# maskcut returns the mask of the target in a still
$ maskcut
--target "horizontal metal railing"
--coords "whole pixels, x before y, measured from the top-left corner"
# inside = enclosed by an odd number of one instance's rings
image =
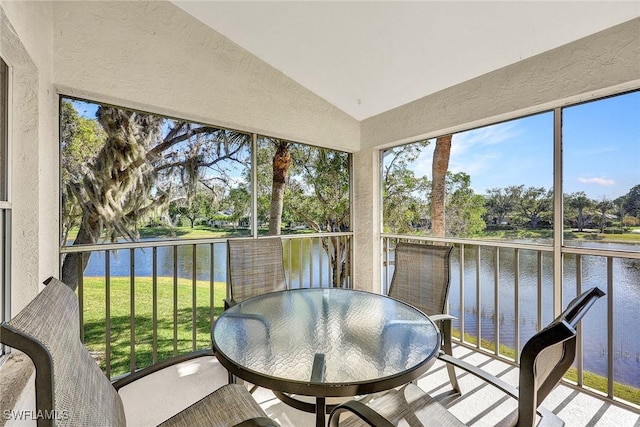
[[[448,239],[385,234],[382,239],[383,292],[387,289],[392,277],[394,266],[394,248],[399,241],[444,242],[455,247],[451,257],[451,285],[449,297],[449,312],[458,318],[454,325],[459,335],[460,343],[514,364],[518,362],[521,348],[530,337],[554,318],[553,246],[547,245],[498,241],[492,242],[463,239]],[[638,410],[640,403],[639,373],[640,369],[640,339],[630,339],[626,331],[628,327],[634,330],[640,319],[640,258],[640,252],[589,248],[563,247],[561,251],[563,265],[562,308],[576,295],[593,286],[597,286],[607,293],[604,301],[597,304],[583,320],[578,332],[578,344],[576,361],[570,373],[570,384]]]
[[[61,256],[71,253],[78,254],[78,293],[81,317],[81,338],[110,378],[131,372],[170,357],[210,347],[210,328],[223,306],[223,300],[227,295],[227,280],[226,239],[191,239],[183,240],[149,241],[84,246],[78,245],[61,248]],[[285,273],[289,287],[293,288],[338,286],[351,287],[351,232],[282,235]],[[337,259],[340,265],[333,268]],[[83,268],[86,258],[89,263]]]

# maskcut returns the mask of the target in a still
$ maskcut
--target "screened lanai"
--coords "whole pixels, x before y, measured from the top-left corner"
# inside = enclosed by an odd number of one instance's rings
[[[521,299],[532,289],[536,307],[526,330],[541,328],[589,279],[581,279],[580,269],[594,268],[611,298],[602,304],[597,355],[605,386],[578,375],[569,384],[619,410],[619,386],[637,359],[638,348],[621,348],[613,331],[625,330],[623,313],[635,311],[618,300],[619,264],[637,264],[640,256],[636,249],[572,245],[564,233],[581,225],[561,207],[564,193],[577,193],[585,188],[567,188],[569,168],[580,165],[579,133],[570,143],[562,124],[589,122],[580,106],[589,104],[608,111],[607,100],[635,100],[640,86],[640,9],[632,2],[547,3],[435,2],[338,2],[334,4],[291,2],[126,2],[4,1],[0,2],[0,55],[3,61],[2,160],[3,263],[2,320],[9,319],[35,297],[47,276],[61,277],[64,257],[77,252],[119,252],[117,261],[130,263],[137,256],[184,246],[196,265],[198,253],[224,243],[227,237],[147,244],[137,241],[124,248],[111,243],[77,251],[60,241],[65,219],[60,124],[63,99],[122,108],[242,133],[252,147],[273,139],[343,153],[348,159],[348,222],[328,233],[348,247],[347,281],[350,288],[385,294],[393,269],[393,249],[398,241],[445,242],[456,247],[450,311],[458,310],[459,353],[490,357],[477,363],[493,363],[492,355],[508,369],[518,357],[501,351],[501,345],[517,348],[526,337],[504,337],[504,314],[519,316],[500,295],[501,273],[523,283]],[[385,170],[394,151],[426,140],[432,149],[440,136],[453,135],[453,155],[467,133],[541,118],[544,137],[526,142],[547,153],[546,163],[534,171],[546,180],[537,186],[554,191],[545,219],[550,234],[544,244],[475,238],[450,232],[441,237],[415,232],[420,226],[429,231],[430,217],[418,214],[410,225],[394,223],[385,208]],[[298,245],[298,234],[285,234],[285,255],[322,249],[321,232]],[[295,262],[285,260],[288,277],[298,284],[327,282],[331,274],[295,269]],[[523,184],[498,177],[507,167],[499,162],[485,174],[495,178],[484,190],[503,188]],[[638,171],[621,162],[620,171],[630,176],[630,184],[609,198],[628,194],[639,181]],[[631,138],[631,149],[615,140],[602,145],[627,149],[620,157],[637,160],[640,141]],[[246,237],[259,237],[258,207],[248,210]],[[623,397],[622,407],[631,425],[638,422],[637,404]],[[593,218],[588,228],[598,237],[599,221],[614,212],[598,215],[596,206],[586,210]],[[485,158],[478,153],[456,170],[468,173]],[[633,109],[628,117],[594,127],[633,126]],[[558,413],[568,406],[574,387],[555,400]],[[483,323],[483,308],[489,306],[501,321]],[[517,259],[531,260],[532,270],[519,276]],[[309,232],[309,225],[295,221],[287,225],[292,231]],[[127,352],[123,366],[136,370],[135,356]],[[533,154],[517,159],[525,170],[535,158]],[[214,221],[223,227],[228,221],[222,208]],[[420,176],[432,176],[430,159],[414,169],[429,167]],[[208,341],[194,333],[193,348]],[[470,299],[471,318],[465,317],[465,298]],[[516,220],[513,212],[493,225]],[[139,273],[125,268],[125,282]],[[487,265],[500,266],[487,272],[481,269]],[[108,322],[102,310],[98,322]],[[595,169],[593,177],[607,179]],[[604,191],[592,196],[598,203]]]

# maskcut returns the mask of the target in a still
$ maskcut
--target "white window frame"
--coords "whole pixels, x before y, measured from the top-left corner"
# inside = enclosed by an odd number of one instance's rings
[[[10,182],[11,176],[10,163],[11,153],[9,139],[10,141],[12,116],[11,111],[12,99],[11,95],[12,81],[12,69],[0,53],[0,60],[3,63],[6,74],[0,84],[3,90],[0,96],[4,96],[4,99],[0,101],[4,103],[4,111],[0,110],[0,114],[4,114],[4,118],[0,123],[4,123],[3,128],[0,128],[0,144],[3,144],[4,156],[0,160],[5,163],[0,166],[0,172],[4,175],[2,178],[4,198],[0,198],[0,321],[4,322],[11,318],[11,273],[10,269],[11,263],[11,190]],[[9,348],[0,343],[0,356],[10,352]]]

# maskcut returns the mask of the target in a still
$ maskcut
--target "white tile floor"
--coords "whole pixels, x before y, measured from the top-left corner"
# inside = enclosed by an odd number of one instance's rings
[[[163,371],[135,383],[121,390],[129,426],[153,426],[227,382],[227,372],[213,356],[194,360]],[[516,402],[469,374],[459,373],[458,378],[463,391],[463,396],[450,403],[446,396],[450,388],[446,370],[441,362],[437,362],[427,374],[418,381],[419,386],[434,397],[441,397],[449,406],[449,410],[463,422],[476,426],[493,426],[516,406]],[[565,421],[567,427],[603,426],[622,427],[640,427],[640,414],[626,410],[560,384],[544,402],[544,406],[558,415]],[[284,427],[314,427],[314,415],[296,410],[279,401],[269,390],[259,389],[253,394],[269,416],[275,419]],[[518,373],[516,368],[465,348],[456,347],[453,354],[475,364],[513,384],[517,383]]]

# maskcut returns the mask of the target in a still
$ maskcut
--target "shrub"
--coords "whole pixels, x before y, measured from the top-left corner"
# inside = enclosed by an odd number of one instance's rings
[[[623,225],[628,227],[640,225],[640,220],[636,217],[629,215],[625,215],[622,222]]]
[[[517,228],[516,227],[512,225],[502,224],[487,224],[485,230],[488,231],[495,231],[510,230],[514,230]]]
[[[608,227],[604,229],[604,234],[622,234],[624,233],[624,229],[623,228],[613,227]]]

